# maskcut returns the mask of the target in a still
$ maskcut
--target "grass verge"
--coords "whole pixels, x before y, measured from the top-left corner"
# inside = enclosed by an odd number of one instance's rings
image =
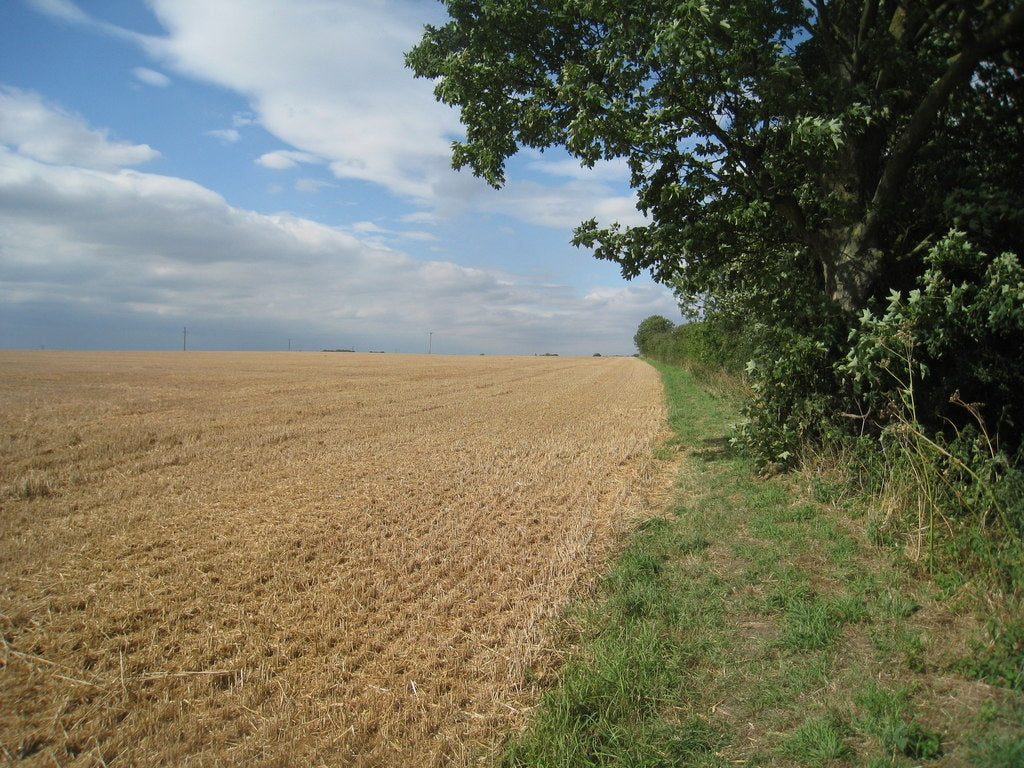
[[[575,648],[556,685],[547,691],[525,731],[510,740],[498,763],[505,768],[532,766],[1024,766],[1024,699],[1018,686],[986,682],[971,667],[985,630],[962,597],[955,599],[869,540],[865,515],[852,504],[820,501],[794,477],[757,479],[752,464],[729,451],[728,430],[737,413],[729,401],[706,393],[678,368],[656,365],[663,378],[674,437],[661,451],[684,454],[672,501],[662,514],[639,525],[593,601],[575,608],[563,619]]]

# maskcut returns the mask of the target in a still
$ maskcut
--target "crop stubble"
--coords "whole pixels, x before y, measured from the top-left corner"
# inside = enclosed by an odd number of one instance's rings
[[[443,765],[471,763],[519,721],[537,695],[532,683],[557,661],[557,652],[544,637],[545,621],[589,582],[621,526],[661,485],[649,456],[665,425],[661,389],[654,369],[631,358],[510,358],[288,353],[2,353],[0,357],[0,631],[0,745],[4,759],[23,765]]]

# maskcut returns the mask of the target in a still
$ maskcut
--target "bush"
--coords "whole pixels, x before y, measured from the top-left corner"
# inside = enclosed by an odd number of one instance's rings
[[[837,376],[848,389],[847,399],[863,417],[862,428],[879,446],[886,465],[888,487],[904,494],[908,507],[918,507],[918,517],[907,526],[923,529],[930,539],[929,554],[934,559],[940,548],[948,565],[970,569],[980,563],[1009,587],[1024,583],[1024,451],[1021,441],[1024,413],[1024,273],[1016,256],[1007,252],[992,259],[973,247],[962,234],[953,232],[934,247],[926,258],[927,269],[915,289],[905,297],[894,290],[883,313],[864,312],[852,333],[846,358],[836,365]],[[935,537],[938,524],[952,535],[937,549]]]
[[[804,443],[820,441],[828,434],[837,405],[831,393],[836,390],[831,363],[835,353],[830,344],[820,336],[784,329],[776,329],[746,366],[752,384],[753,398],[742,408],[746,421],[738,427],[735,442],[757,459],[762,467],[782,468],[794,465]]]
[[[926,258],[927,268],[916,289],[905,296],[893,290],[886,309],[880,316],[865,309],[850,336],[849,352],[836,369],[849,387],[850,399],[882,429],[909,409],[928,431],[952,437],[969,425],[981,422],[997,448],[1012,454],[1021,447],[1024,412],[1024,274],[1016,254],[1005,253],[992,259],[973,247],[962,233],[953,232],[932,249]]]

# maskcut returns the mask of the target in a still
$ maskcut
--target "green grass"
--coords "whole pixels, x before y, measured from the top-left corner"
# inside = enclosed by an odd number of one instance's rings
[[[849,754],[851,750],[846,741],[851,734],[847,726],[834,714],[830,713],[809,718],[797,728],[795,732],[786,738],[783,748],[783,753],[798,763],[813,766],[824,766]]]
[[[802,489],[793,478],[757,478],[752,463],[730,451],[727,437],[738,412],[728,399],[707,394],[682,370],[656,365],[663,377],[673,437],[656,455],[666,459],[684,454],[672,501],[661,514],[636,526],[592,601],[575,607],[565,618],[579,641],[554,686],[548,689],[524,732],[511,739],[497,761],[502,767],[611,766],[913,766],[943,758],[960,766],[1019,765],[1024,751],[1024,700],[1010,662],[1022,631],[1016,624],[1005,627],[964,658],[943,660],[942,647],[952,629],[930,625],[941,614],[954,626],[957,606],[941,602],[943,592],[871,540],[865,510],[838,503],[839,492],[822,496],[819,482]],[[949,683],[952,679],[976,696],[951,713]],[[972,687],[971,675],[1003,687],[999,699],[987,700]]]

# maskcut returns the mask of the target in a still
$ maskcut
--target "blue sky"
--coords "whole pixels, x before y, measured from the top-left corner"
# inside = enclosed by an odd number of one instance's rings
[[[432,86],[404,68],[403,53],[418,40],[424,23],[444,23],[444,7],[432,0],[8,0],[0,4],[0,348],[178,349],[186,326],[190,349],[310,349],[333,348],[464,354],[633,354],[632,336],[642,319],[654,313],[680,319],[670,291],[647,280],[623,281],[617,267],[570,245],[572,226],[595,215],[602,222],[640,223],[623,163],[608,163],[589,171],[560,153],[521,153],[510,163],[506,188],[496,192],[469,173],[450,170],[449,143],[461,135],[457,113],[433,99]]]

